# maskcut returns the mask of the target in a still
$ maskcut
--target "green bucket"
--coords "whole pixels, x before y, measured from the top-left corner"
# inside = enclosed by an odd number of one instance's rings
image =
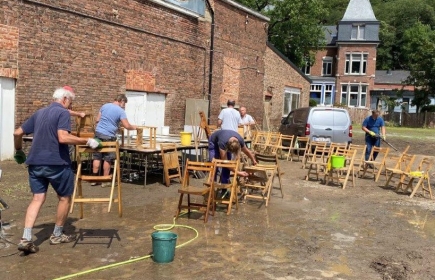
[[[332,155],[331,158],[331,167],[334,168],[343,168],[345,165],[345,157],[343,156]]]
[[[174,233],[169,231],[156,231],[151,234],[152,239],[153,257],[154,262],[161,263],[168,263],[173,261],[175,252],[176,242],[178,236]]]

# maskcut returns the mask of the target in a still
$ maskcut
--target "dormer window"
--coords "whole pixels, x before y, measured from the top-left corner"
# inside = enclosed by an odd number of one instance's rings
[[[354,40],[364,40],[365,38],[365,25],[354,25],[352,26],[351,39]]]

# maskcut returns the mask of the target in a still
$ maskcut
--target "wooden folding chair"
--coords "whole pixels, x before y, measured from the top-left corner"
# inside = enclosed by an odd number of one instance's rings
[[[216,204],[222,204],[227,205],[227,215],[231,214],[231,210],[233,202],[238,210],[238,194],[237,196],[238,188],[238,179],[237,172],[239,169],[240,160],[227,160],[213,159],[214,167],[214,174],[218,174],[218,169],[226,168],[232,170],[232,177],[229,183],[224,183],[213,180],[212,185],[212,203],[213,215],[216,208]],[[230,198],[227,197],[228,192],[230,193]]]
[[[282,198],[284,197],[283,193],[282,180],[282,176],[285,173],[281,171],[280,166],[277,155],[273,155],[261,154],[256,153],[255,156],[257,163],[256,167],[260,167],[264,169],[273,169],[275,168],[274,174],[278,176],[279,183],[279,187],[281,194]],[[274,178],[273,176],[272,183],[273,184],[273,180]],[[270,186],[272,188],[273,185]]]
[[[277,148],[277,149],[276,153],[279,154],[279,155],[282,160],[283,156],[285,157],[287,161],[292,157],[292,151],[294,143],[295,136],[293,135],[283,135],[281,134],[280,142]]]
[[[308,164],[308,171],[306,176],[305,179],[307,181],[312,178],[309,176],[313,174],[316,175],[316,180],[319,180],[319,175],[323,175],[321,174],[322,170],[324,172],[327,167],[328,160],[329,156],[333,150],[332,147],[327,147],[325,142],[319,142],[322,144],[318,145],[317,144],[313,142],[314,144],[312,148],[314,148],[314,150],[306,153],[307,158],[304,166]]]
[[[357,150],[357,154],[354,162],[355,168],[355,172],[357,177],[360,177],[360,173],[363,172],[364,163],[365,159],[366,145],[362,145],[350,144],[349,147],[349,149],[353,150]]]
[[[252,149],[257,152],[259,152],[261,153],[266,147],[269,141],[269,137],[271,136],[270,132],[262,131],[257,131],[255,138],[255,140],[252,144]]]
[[[83,218],[83,203],[108,203],[108,213],[111,209],[112,203],[118,203],[118,208],[119,216],[122,217],[122,207],[121,184],[120,162],[119,147],[118,142],[102,142],[102,148],[98,149],[92,149],[83,145],[76,145],[78,167],[77,172],[70,210],[72,214],[75,203],[80,203],[80,218]],[[113,174],[105,176],[82,175],[82,159],[88,155],[95,152],[108,153],[114,153],[116,155],[113,168]],[[109,197],[104,197],[84,198],[83,192],[82,181],[93,183],[91,182],[111,182],[110,193]],[[115,186],[117,186],[117,198],[114,198],[114,194]]]
[[[308,137],[301,136],[297,136],[295,142],[294,147],[293,145],[292,150],[291,152],[296,154],[297,156],[298,162],[300,158],[301,155],[303,160],[304,156],[305,158],[305,153],[307,150],[309,146],[310,138]],[[291,161],[293,161],[293,153],[291,156]]]
[[[247,180],[244,185],[243,201],[246,202],[247,199],[253,199],[260,200],[265,203],[266,208],[269,202],[273,183],[273,179],[276,173],[277,167],[276,165],[266,165],[260,166],[250,166],[244,169],[249,173]]]
[[[394,176],[399,176],[398,181],[396,186],[396,190],[398,190],[402,188],[403,183],[406,176],[406,174],[410,172],[415,159],[415,155],[405,154],[407,153],[402,153],[399,158],[399,160],[398,160],[393,168],[386,168],[387,173],[390,173],[386,182],[385,187],[389,186],[390,182]]]
[[[426,157],[424,157],[420,162],[418,166],[416,171],[411,171],[405,174],[406,176],[403,183],[406,187],[405,191],[408,190],[413,190],[410,195],[411,199],[421,187],[424,197],[426,193],[429,193],[430,199],[433,199],[431,187],[430,182],[430,173],[434,163],[433,159]],[[413,188],[413,182],[416,182],[416,184]]]
[[[329,164],[328,165],[328,172],[326,172],[325,180],[325,184],[327,185],[335,180],[338,184],[342,183],[342,188],[345,189],[348,181],[352,181],[352,186],[355,187],[355,179],[354,162],[357,154],[357,150],[347,149],[349,150],[341,150],[340,152],[336,152],[336,155],[341,155],[345,157],[345,166],[336,168]],[[328,161],[331,162],[331,156]]]
[[[190,215],[191,209],[195,209],[204,212],[204,223],[207,222],[209,213],[213,209],[212,205],[213,201],[212,194],[212,182],[214,177],[215,163],[209,162],[199,162],[191,161],[187,159],[183,174],[182,186],[178,189],[178,193],[180,194],[178,206],[176,214],[177,219],[182,209],[187,209]],[[190,173],[197,172],[201,171],[207,174],[206,179],[202,186],[193,185],[190,180]],[[201,203],[195,202],[191,202],[191,196],[198,196],[204,201]],[[184,195],[187,195],[187,204],[183,204],[183,199]]]
[[[164,182],[167,188],[169,187],[171,179],[175,178],[178,179],[181,184],[182,178],[180,168],[179,159],[179,155],[177,149],[177,145],[174,143],[162,143],[160,145],[162,161],[163,165],[164,177]],[[173,172],[171,175],[171,171]]]
[[[265,154],[276,154],[276,152],[280,144],[281,135],[280,133],[272,132],[271,131],[269,138],[269,139],[262,153]]]
[[[390,150],[389,148],[385,148],[373,146],[368,161],[364,161],[364,168],[363,173],[360,177],[364,177],[367,172],[372,173],[374,176],[374,180],[376,183],[379,179],[382,170],[386,171],[385,172],[386,179],[387,179],[386,168],[386,159]],[[374,154],[377,153],[377,156],[375,161]]]
[[[308,161],[314,161],[313,158],[314,157],[320,157],[321,155],[320,156],[321,151],[327,150],[327,143],[325,142],[310,141],[308,145],[307,146],[302,162],[302,169],[305,169]],[[317,154],[319,151],[319,155]]]

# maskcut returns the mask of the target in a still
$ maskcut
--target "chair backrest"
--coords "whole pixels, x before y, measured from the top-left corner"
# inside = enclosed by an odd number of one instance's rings
[[[298,143],[298,144],[300,148],[302,143],[304,146],[304,147],[308,146],[309,141],[310,143],[310,139],[309,137],[301,136],[297,136],[295,141]]]
[[[408,145],[405,149],[400,155],[397,159],[397,160],[394,166],[394,170],[395,169],[405,170],[402,168],[405,168],[406,164],[407,163],[403,163],[403,158],[407,153],[408,149],[409,151],[410,145]]]
[[[102,148],[98,149],[93,149],[85,145],[77,145],[76,148],[77,154],[77,158],[78,162],[81,158],[82,154],[86,154],[98,152],[105,153],[115,153],[116,158],[115,158],[119,163],[120,158],[119,151],[119,145],[118,141],[114,141],[114,142],[101,142]]]
[[[279,147],[281,143],[281,133],[276,133],[276,132],[270,134],[269,140],[267,144],[267,147],[266,152],[273,154],[275,154]]]
[[[427,157],[423,157],[425,158],[422,158],[418,166],[417,170],[420,171],[424,172],[426,175],[431,170],[434,162],[433,159]]]
[[[378,153],[377,154],[376,160],[381,162],[386,160],[386,158],[388,155],[390,149],[388,148],[379,147],[373,146],[369,157],[369,161],[374,161],[374,153]]]
[[[160,146],[161,151],[162,161],[166,168],[171,169],[179,167],[179,159],[178,155],[177,146],[175,143],[164,143],[160,144]]]
[[[281,134],[281,139],[279,145],[282,147],[293,147],[294,143],[295,137],[294,135],[285,135]]]
[[[214,158],[212,162],[214,165],[214,169],[213,176],[217,173],[217,169],[220,168],[225,168],[229,169],[234,172],[233,173],[234,175],[233,174],[234,179],[233,179],[231,184],[234,185],[238,184],[237,183],[237,172],[239,169],[240,160],[223,160]]]
[[[398,167],[399,167],[399,169],[405,172],[409,172],[411,169],[414,162],[416,156],[410,154],[404,153],[401,157],[401,161]]]
[[[349,147],[350,150],[357,150],[356,161],[358,161],[363,162],[364,160],[367,146],[366,145],[362,145],[350,144]]]
[[[201,162],[191,161],[187,159],[184,170],[184,172],[182,180],[182,188],[186,188],[189,184],[190,180],[190,176],[188,175],[192,172],[199,171],[206,173],[206,180],[205,178],[206,183],[211,184],[213,180],[214,176],[215,168],[215,163],[213,162]]]
[[[266,154],[262,154],[256,153],[255,156],[255,158],[258,164],[265,165],[278,165],[278,159],[276,154],[272,155]]]

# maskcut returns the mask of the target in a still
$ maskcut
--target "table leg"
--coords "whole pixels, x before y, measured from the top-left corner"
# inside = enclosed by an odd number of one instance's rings
[[[144,187],[146,187],[147,180],[147,176],[148,160],[148,156],[149,155],[145,154],[144,167]]]

